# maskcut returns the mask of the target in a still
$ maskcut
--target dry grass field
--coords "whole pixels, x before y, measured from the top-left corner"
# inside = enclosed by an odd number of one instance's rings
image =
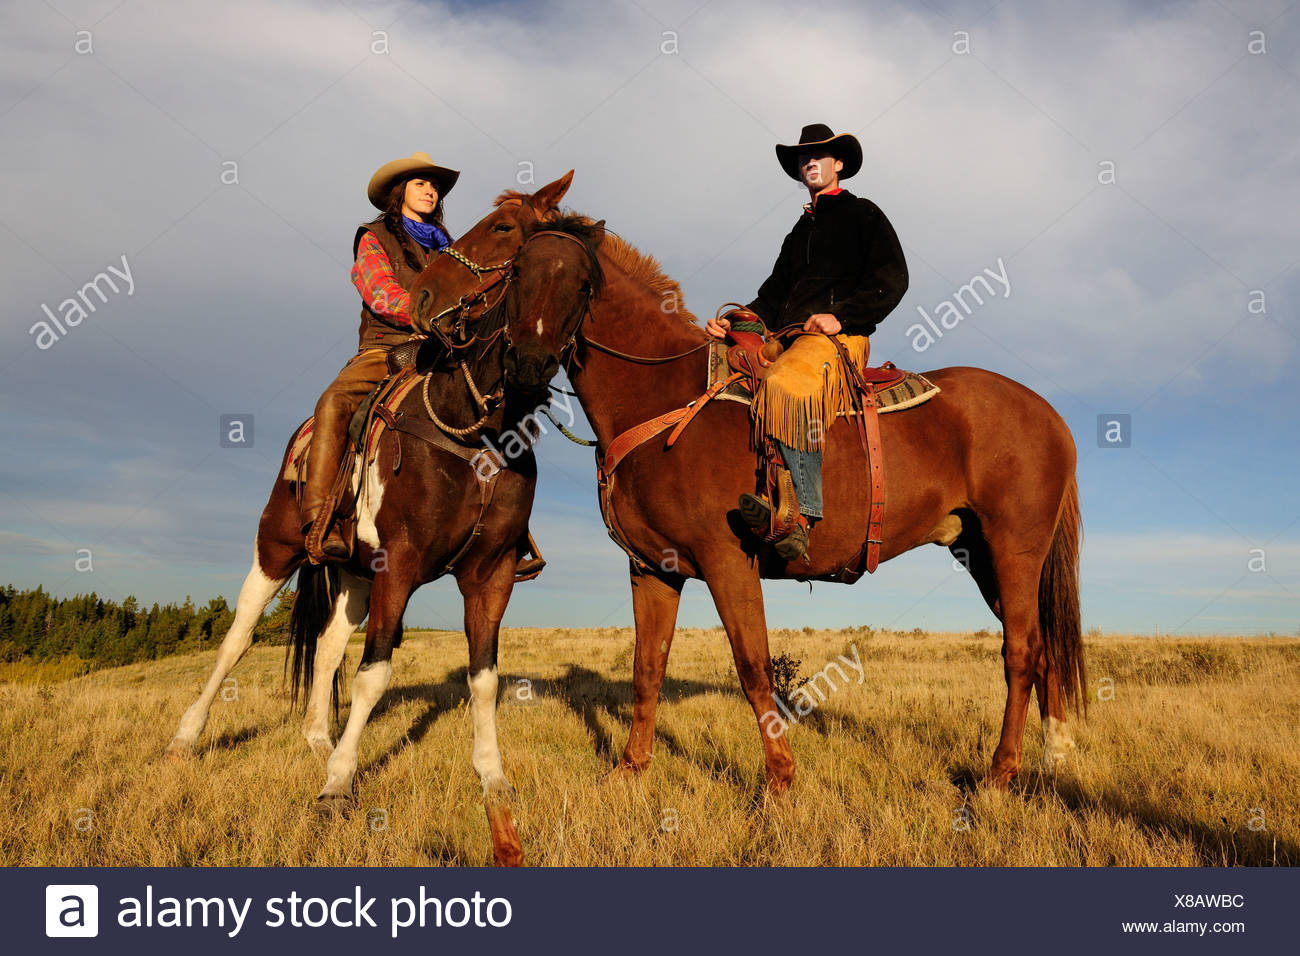
[[[515,814],[528,862],[540,865],[1300,865],[1300,641],[1290,639],[1091,637],[1088,643],[1092,707],[1088,720],[1074,723],[1073,764],[1052,782],[1036,771],[1041,748],[1036,707],[1031,711],[1024,772],[1008,794],[975,787],[996,742],[1004,695],[998,637],[983,634],[905,634],[840,631],[773,632],[773,651],[801,659],[805,677],[856,643],[865,666],[865,681],[842,687],[791,731],[799,771],[788,799],[764,801],[758,731],[738,688],[724,634],[718,630],[679,630],[660,707],[655,762],[634,781],[604,779],[624,742],[630,714],[631,630],[509,630],[503,634],[500,735],[506,770],[519,794]],[[105,670],[69,680],[0,682],[0,863],[15,865],[479,865],[491,861],[487,828],[470,753],[462,635],[411,631],[396,655],[393,685],[362,740],[357,810],[346,818],[317,819],[312,803],[325,775],[286,712],[281,648],[256,646],[236,671],[229,701],[218,700],[194,761],[174,766],[159,760],[179,718],[209,673],[211,653]]]

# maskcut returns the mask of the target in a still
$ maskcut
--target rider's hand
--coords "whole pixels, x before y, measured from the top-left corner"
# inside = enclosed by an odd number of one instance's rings
[[[842,329],[842,325],[834,315],[829,313],[812,314],[803,326],[803,331],[810,332],[820,332],[830,335],[839,333]]]
[[[710,318],[706,325],[705,330],[708,335],[716,339],[724,339],[731,326],[730,319],[724,318]]]

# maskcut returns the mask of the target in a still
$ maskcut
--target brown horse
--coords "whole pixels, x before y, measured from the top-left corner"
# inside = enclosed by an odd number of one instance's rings
[[[923,373],[942,390],[925,404],[880,418],[887,486],[881,558],[886,560],[926,543],[945,545],[967,566],[983,597],[1003,625],[1004,672],[1008,690],[1001,734],[986,782],[1003,788],[1021,769],[1023,734],[1031,692],[1037,690],[1048,769],[1061,765],[1072,742],[1066,727],[1067,708],[1081,706],[1085,679],[1078,596],[1079,517],[1074,442],[1063,420],[1042,397],[1014,381],[983,369],[955,367]],[[737,402],[706,403],[670,449],[663,435],[636,446],[609,475],[606,521],[629,550],[636,633],[633,724],[618,771],[640,771],[651,759],[655,710],[672,640],[681,589],[687,577],[705,581],[729,637],[739,678],[760,727],[769,791],[780,794],[793,780],[794,760],[776,711],[760,578],[827,579],[854,560],[866,539],[868,516],[865,463],[854,424],[840,419],[828,431],[823,471],[826,518],[812,530],[808,562],[786,563],[757,541],[736,512],[739,494],[755,491],[756,473],[747,408]],[[618,435],[699,399],[706,386],[706,338],[693,316],[678,309],[681,289],[648,258],[614,236],[600,248],[607,286],[579,329],[559,313],[509,326],[515,349],[529,362],[550,367],[561,358],[598,439],[598,462]]]
[[[398,470],[393,442],[382,441],[377,456],[359,479],[357,553],[347,565],[323,567],[307,564],[294,486],[278,476],[259,522],[253,564],[240,592],[234,622],[222,642],[215,668],[198,700],[186,711],[165,754],[174,760],[191,754],[221,684],[251,644],[253,629],[267,606],[296,570],[300,575],[293,617],[294,687],[305,686],[307,701],[303,732],[312,750],[327,761],[327,780],[317,801],[326,810],[351,803],[359,739],[370,713],[390,682],[392,649],[400,643],[402,615],[414,589],[448,572],[454,575],[464,599],[469,658],[468,679],[474,730],[473,765],[481,777],[497,863],[519,863],[520,849],[507,804],[511,789],[501,767],[496,735],[497,647],[499,624],[512,590],[517,557],[524,541],[536,483],[535,461],[529,447],[502,464],[486,508],[480,490],[490,468],[404,433]],[[456,255],[440,255],[427,267],[420,280],[454,304],[495,279],[509,283],[509,268],[482,268],[479,263],[499,265],[515,255],[526,240],[525,231],[552,213],[571,181],[572,172],[534,194],[501,204],[452,246]],[[537,385],[502,383],[508,337],[499,335],[464,354],[465,370],[454,361],[430,370],[428,396],[440,419],[455,426],[472,423],[480,414],[467,379],[478,382],[484,395],[500,389],[504,396],[468,443],[477,443],[479,433],[495,437],[522,420],[538,405]],[[328,719],[331,694],[349,636],[369,616],[363,656],[353,681],[351,709],[337,748],[331,744]],[[433,428],[418,388],[408,394],[398,411]],[[556,282],[577,294],[589,277],[570,272],[556,273]],[[587,262],[570,255],[576,269],[587,270]]]

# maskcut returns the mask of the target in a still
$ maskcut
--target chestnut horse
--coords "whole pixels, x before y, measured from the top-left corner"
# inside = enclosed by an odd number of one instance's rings
[[[389,683],[392,649],[400,643],[403,612],[414,589],[450,571],[464,598],[469,659],[468,678],[474,733],[472,762],[481,779],[497,863],[519,863],[521,853],[508,806],[511,788],[502,770],[496,732],[498,628],[514,584],[514,568],[525,537],[536,483],[535,461],[529,448],[503,464],[487,509],[481,508],[480,483],[487,470],[428,442],[403,433],[397,471],[393,443],[384,440],[360,483],[357,552],[346,565],[324,567],[307,564],[295,487],[283,477],[288,450],[259,523],[252,566],[241,589],[232,626],[221,644],[214,670],[197,701],[185,713],[165,753],[171,760],[190,756],[207,720],[210,707],[224,680],[250,646],[255,623],[292,574],[298,570],[298,593],[293,614],[294,692],[303,684],[307,700],[303,732],[312,750],[327,761],[327,778],[317,805],[329,810],[352,803],[358,743],[367,719]],[[508,262],[526,241],[525,231],[553,213],[573,177],[572,172],[534,193],[497,206],[452,247],[457,255],[438,255],[423,272],[420,281],[453,303],[496,278],[510,284]],[[496,436],[525,418],[539,403],[546,382],[501,383],[508,338],[498,334],[489,345],[465,352],[466,372],[455,362],[431,369],[428,394],[442,421],[465,426],[480,417],[466,378],[473,378],[483,394],[504,393],[480,429]],[[369,616],[363,655],[353,680],[351,709],[337,748],[331,743],[328,716],[348,637]],[[569,251],[575,269],[555,274],[556,284],[577,294],[589,280],[587,260]],[[407,395],[399,411],[432,425],[418,387]],[[547,260],[563,258],[566,252],[551,250]],[[460,441],[476,445],[479,433]]]
[[[1081,533],[1073,441],[1065,422],[1041,396],[1009,378],[978,368],[952,367],[923,373],[942,390],[923,405],[882,416],[880,426],[887,479],[881,557],[885,561],[928,542],[947,546],[969,569],[984,599],[1003,625],[1003,656],[1007,695],[1000,737],[986,782],[1004,788],[1021,769],[1023,734],[1032,690],[1038,693],[1047,769],[1059,767],[1073,743],[1066,727],[1067,709],[1080,710],[1086,678],[1080,630],[1078,556]],[[635,447],[614,470],[605,518],[629,548],[636,633],[632,726],[618,772],[640,771],[651,760],[656,706],[674,632],[681,588],[688,577],[705,581],[728,635],[741,685],[760,726],[769,792],[782,793],[792,781],[795,765],[782,723],[774,720],[773,678],[760,578],[826,579],[855,560],[868,532],[866,465],[854,424],[840,419],[828,431],[823,470],[826,517],[812,530],[807,562],[786,563],[757,541],[737,514],[738,495],[755,490],[756,470],[746,406],[717,400],[704,406],[670,449],[663,434]],[[700,398],[706,386],[706,337],[693,316],[680,310],[681,289],[648,258],[613,236],[600,249],[606,284],[588,319],[576,329],[558,312],[509,326],[520,360],[551,369],[561,359],[598,440],[598,462],[618,435]]]

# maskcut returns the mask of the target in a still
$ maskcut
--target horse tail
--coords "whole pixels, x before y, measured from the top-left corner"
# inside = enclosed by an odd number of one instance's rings
[[[1087,682],[1082,636],[1079,589],[1079,556],[1082,533],[1076,477],[1071,476],[1060,510],[1049,551],[1041,571],[1039,590],[1039,621],[1049,668],[1055,674],[1056,688],[1065,707],[1087,714],[1086,688]]]
[[[297,707],[300,695],[305,699],[310,695],[314,680],[314,661],[318,637],[323,632],[330,617],[334,601],[339,594],[340,574],[337,565],[320,565],[304,563],[298,571],[296,596],[289,622],[289,644],[286,649],[286,671],[291,680],[290,689],[291,707]],[[331,701],[337,712],[338,688],[338,675],[336,671]]]

